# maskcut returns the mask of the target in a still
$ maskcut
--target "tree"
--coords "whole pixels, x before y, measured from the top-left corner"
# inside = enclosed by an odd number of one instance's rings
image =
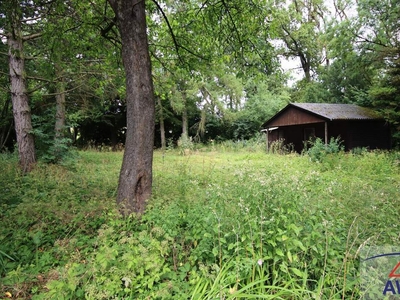
[[[243,79],[251,77],[261,76],[265,77],[275,72],[280,72],[274,53],[272,45],[269,41],[268,8],[264,1],[222,1],[210,2],[194,1],[178,2],[164,1],[158,6],[164,8],[161,14],[151,18],[149,26],[153,26],[150,31],[151,51],[157,65],[156,72],[160,74],[159,68],[169,74],[172,82],[169,89],[171,93],[168,98],[175,112],[181,115],[182,121],[182,135],[186,136],[188,132],[187,127],[193,107],[199,108],[196,123],[189,127],[189,131],[197,129],[196,136],[201,136],[205,131],[207,121],[212,119],[216,120],[231,119],[232,113],[241,109],[245,98]],[[162,81],[158,80],[154,82],[158,91],[157,85]],[[248,22],[250,14],[252,22]]]
[[[80,1],[54,1],[48,11],[46,18],[43,22],[43,37],[40,45],[35,45],[36,52],[40,51],[42,64],[36,63],[36,73],[40,65],[40,75],[47,79],[46,92],[42,93],[42,97],[51,108],[51,113],[56,116],[48,120],[52,125],[45,134],[48,138],[45,153],[46,160],[53,162],[61,161],[66,155],[70,141],[67,134],[67,128],[73,126],[80,129],[81,141],[88,137],[84,135],[84,125],[96,123],[102,118],[104,133],[108,131],[113,148],[117,143],[117,124],[120,117],[118,104],[122,104],[117,82],[119,57],[113,54],[113,48],[98,35],[101,30],[100,24],[104,26],[103,12],[98,2],[85,3]],[[120,79],[120,86],[124,81]],[[82,118],[77,117],[79,114]]]
[[[274,29],[273,33],[275,34],[277,39],[282,41],[284,45],[281,50],[283,55],[287,58],[291,58],[296,57],[300,59],[301,67],[304,73],[305,78],[307,82],[311,81],[313,73],[315,73],[317,67],[322,63],[325,58],[323,55],[324,50],[321,41],[321,37],[323,33],[324,27],[326,9],[322,0],[294,0],[288,5],[283,1],[280,7],[274,8],[274,17],[271,25]]]
[[[372,0],[363,0],[358,3],[358,21],[360,22],[359,29],[356,33],[357,41],[362,52],[361,54],[367,53],[371,55],[375,63],[376,72],[369,90],[368,94],[371,98],[372,106],[379,110],[388,122],[392,124],[394,143],[399,143],[400,139],[400,61],[400,24],[399,20],[400,8],[400,0],[386,0],[382,1]]]
[[[125,70],[126,82],[127,126],[125,149],[119,180],[117,200],[123,215],[134,213],[140,214],[144,212],[147,200],[150,196],[152,191],[152,170],[154,135],[155,103],[151,73],[151,65],[148,47],[145,5],[145,1],[115,0],[108,0],[116,16],[116,22],[121,36],[122,48],[122,58]]]
[[[371,97],[373,106],[379,110],[385,118],[387,120],[391,123],[393,132],[394,142],[396,144],[400,144],[400,47],[396,52],[392,53],[392,56],[388,63],[388,68],[385,74],[381,74],[381,76],[368,92]]]
[[[5,34],[7,39],[9,62],[10,90],[13,109],[14,121],[18,147],[19,163],[23,173],[30,172],[36,162],[34,139],[32,132],[32,125],[31,114],[27,89],[25,63],[24,42],[35,38],[39,35],[35,33],[29,35],[25,35],[22,24],[27,22],[26,18],[29,13],[34,15],[35,11],[29,10],[30,3],[20,3],[20,1],[13,0],[5,3],[2,10],[6,15],[6,19]]]

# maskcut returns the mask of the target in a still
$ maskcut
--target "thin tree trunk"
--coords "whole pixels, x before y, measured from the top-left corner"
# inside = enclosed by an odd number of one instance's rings
[[[155,103],[151,73],[151,66],[148,45],[146,26],[145,1],[117,0],[108,0],[116,15],[122,43],[122,57],[126,75],[127,128],[125,150],[119,180],[117,199],[122,214],[127,215],[134,213],[142,214],[145,210],[146,202],[152,193],[152,171],[154,136]]]
[[[188,121],[187,106],[186,95],[187,94],[183,93],[183,103],[182,120],[182,136],[184,139],[188,139]]]
[[[117,137],[118,139],[117,132],[117,125],[114,123],[116,123],[115,116],[114,117],[111,121],[112,125],[110,129],[110,139],[112,150],[113,151],[117,151],[117,142],[118,144]]]
[[[160,127],[161,143],[161,147],[163,151],[166,149],[166,142],[165,129],[164,118],[162,102],[160,97],[157,97],[157,102],[159,109],[159,117]]]
[[[185,106],[182,112],[182,135],[184,138],[188,138],[188,118],[186,106]]]
[[[5,146],[9,138],[11,131],[13,127],[13,124],[12,121],[9,125],[8,130],[6,126],[4,126],[3,131],[1,135],[0,142],[0,151],[1,151],[6,148],[5,147]]]
[[[12,11],[10,16],[12,24],[12,32],[8,36],[7,41],[9,49],[9,66],[12,106],[18,147],[19,161],[20,166],[23,173],[30,172],[36,162],[34,139],[32,132],[31,114],[29,104],[29,100],[26,92],[25,65],[24,61],[22,33],[20,27],[20,21],[16,12]]]
[[[56,98],[55,131],[55,139],[58,140],[64,138],[64,134],[66,121],[66,113],[65,102],[66,104],[65,95],[65,80],[63,76],[62,75],[62,71],[58,65],[56,65],[56,76],[60,81],[57,83]]]
[[[1,119],[3,122],[3,124],[1,124],[0,145],[0,151],[2,151],[6,144],[10,134],[12,127],[12,123],[7,120],[8,119],[9,109],[9,105],[11,101],[11,98],[7,97],[6,101],[2,109],[1,115]]]

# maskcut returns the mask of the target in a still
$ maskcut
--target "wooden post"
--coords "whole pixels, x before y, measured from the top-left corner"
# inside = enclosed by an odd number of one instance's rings
[[[269,130],[267,127],[266,134],[266,151],[268,154],[269,150]]]
[[[329,123],[325,122],[325,134],[324,132],[325,138],[325,145],[329,144],[328,143],[328,124]]]

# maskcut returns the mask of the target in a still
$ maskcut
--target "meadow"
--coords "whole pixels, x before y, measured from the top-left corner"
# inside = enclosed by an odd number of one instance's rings
[[[365,245],[399,245],[400,172],[400,153],[394,152],[327,153],[321,156],[290,154],[285,155],[267,154],[260,148],[226,145],[214,145],[185,152],[176,150],[154,151],[154,182],[153,195],[142,218],[122,218],[114,205],[122,152],[78,151],[74,158],[63,165],[39,164],[33,172],[25,176],[18,174],[16,156],[8,154],[0,154],[0,298],[29,299],[359,299],[362,294],[359,282],[359,251]]]

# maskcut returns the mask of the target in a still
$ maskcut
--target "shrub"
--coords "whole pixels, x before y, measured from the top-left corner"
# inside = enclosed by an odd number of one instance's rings
[[[194,143],[191,137],[182,134],[177,143],[179,151],[180,151],[181,155],[187,155],[191,153],[194,149]]]
[[[288,154],[294,152],[294,146],[292,143],[288,144],[285,143],[285,139],[279,139],[277,140],[272,142],[269,147],[269,152],[275,154]]]
[[[354,155],[365,155],[368,151],[369,150],[365,147],[358,147],[351,149],[351,153]]]
[[[312,162],[321,162],[330,154],[336,154],[344,150],[344,146],[341,145],[340,137],[335,138],[331,136],[330,143],[326,144],[319,138],[317,138],[313,141],[309,141],[308,144],[311,145],[306,152],[310,158]]]

